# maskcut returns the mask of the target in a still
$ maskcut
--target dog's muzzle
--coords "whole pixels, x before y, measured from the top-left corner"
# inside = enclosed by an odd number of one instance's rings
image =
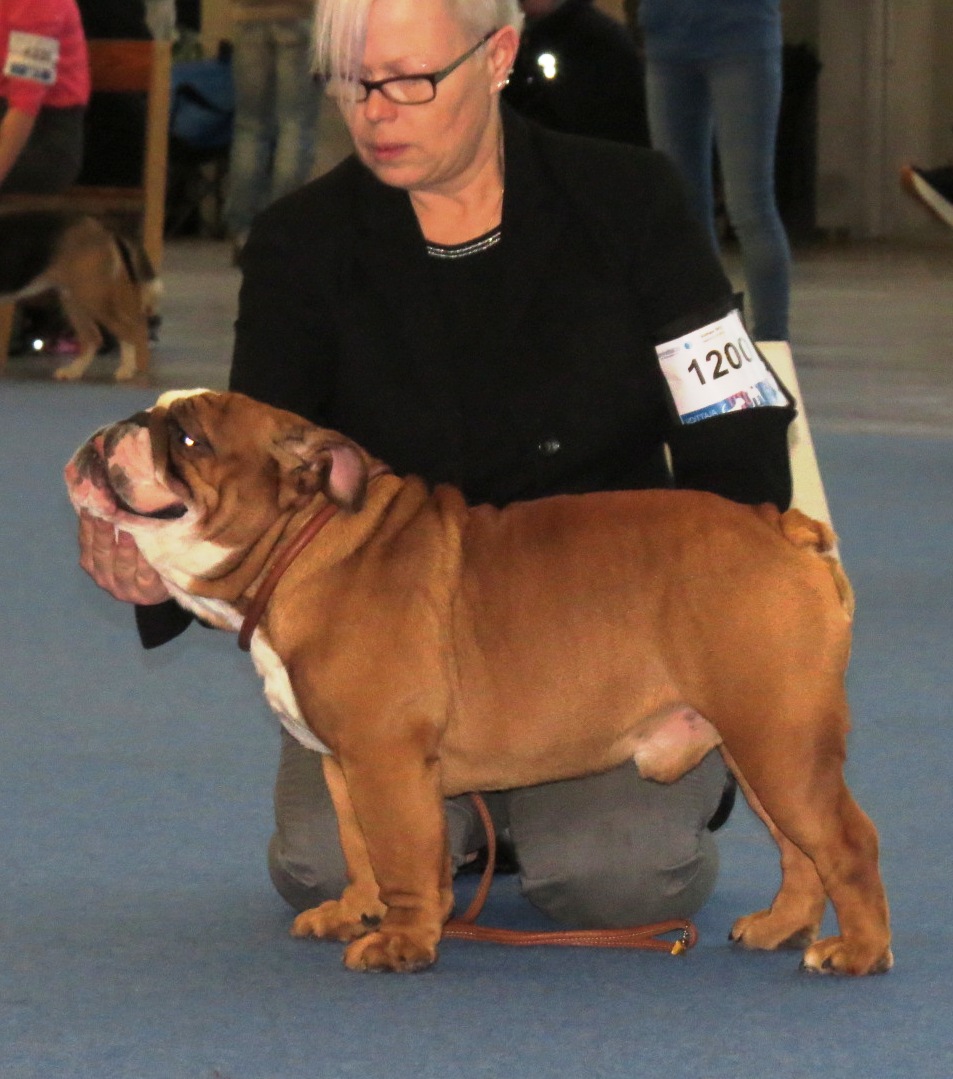
[[[144,519],[160,521],[177,520],[187,513],[188,507],[157,477],[148,432],[149,412],[140,412],[126,420],[102,429],[94,435],[80,448],[67,468],[66,477],[69,488],[78,494],[83,491],[82,499],[91,510],[90,494],[105,496],[118,513]]]

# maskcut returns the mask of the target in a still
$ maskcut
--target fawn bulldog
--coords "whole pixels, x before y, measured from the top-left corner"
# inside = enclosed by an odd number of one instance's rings
[[[878,835],[843,780],[848,716],[844,679],[851,639],[852,598],[849,583],[831,554],[831,531],[799,512],[743,506],[703,492],[654,490],[555,497],[498,508],[467,507],[459,491],[393,475],[347,438],[237,394],[195,391],[164,394],[150,411],[96,432],[65,468],[73,505],[129,531],[179,602],[213,625],[241,633],[264,680],[266,697],[291,732],[323,756],[350,880],[341,897],[297,916],[292,932],[346,941],[345,964],[354,969],[418,970],[432,963],[453,902],[442,801],[445,795],[534,784],[606,770],[633,758],[644,775],[664,783],[675,780],[717,745],[781,850],[782,886],[769,908],[738,919],[730,937],[746,948],[804,947],[804,968],[856,975],[886,971],[892,964],[887,902],[878,869]],[[836,911],[840,935],[817,939],[827,897]]]

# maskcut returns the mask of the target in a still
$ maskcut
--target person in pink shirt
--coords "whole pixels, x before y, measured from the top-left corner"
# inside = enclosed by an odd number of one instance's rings
[[[0,193],[16,192],[51,193],[62,191],[74,181],[82,164],[84,112],[90,96],[90,79],[87,53],[80,15],[75,0],[0,0]]]

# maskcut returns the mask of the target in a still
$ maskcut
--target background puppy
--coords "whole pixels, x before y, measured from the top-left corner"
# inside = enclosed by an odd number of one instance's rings
[[[81,351],[73,361],[53,373],[56,379],[78,379],[84,374],[104,341],[99,327],[104,327],[119,341],[120,359],[114,378],[120,382],[147,371],[149,361],[148,318],[154,311],[161,286],[143,248],[90,215],[37,211],[0,213],[0,297],[7,300],[24,298],[50,291],[57,292],[66,316],[75,331]]]

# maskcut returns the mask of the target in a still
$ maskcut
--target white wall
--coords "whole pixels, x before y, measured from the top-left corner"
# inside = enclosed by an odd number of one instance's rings
[[[944,240],[944,227],[930,218],[900,189],[899,168],[907,162],[929,167],[953,160],[953,138],[948,129],[953,120],[953,4],[945,0],[819,0],[818,36],[822,66],[819,85],[818,190],[818,223],[823,227],[846,230],[857,236]]]

